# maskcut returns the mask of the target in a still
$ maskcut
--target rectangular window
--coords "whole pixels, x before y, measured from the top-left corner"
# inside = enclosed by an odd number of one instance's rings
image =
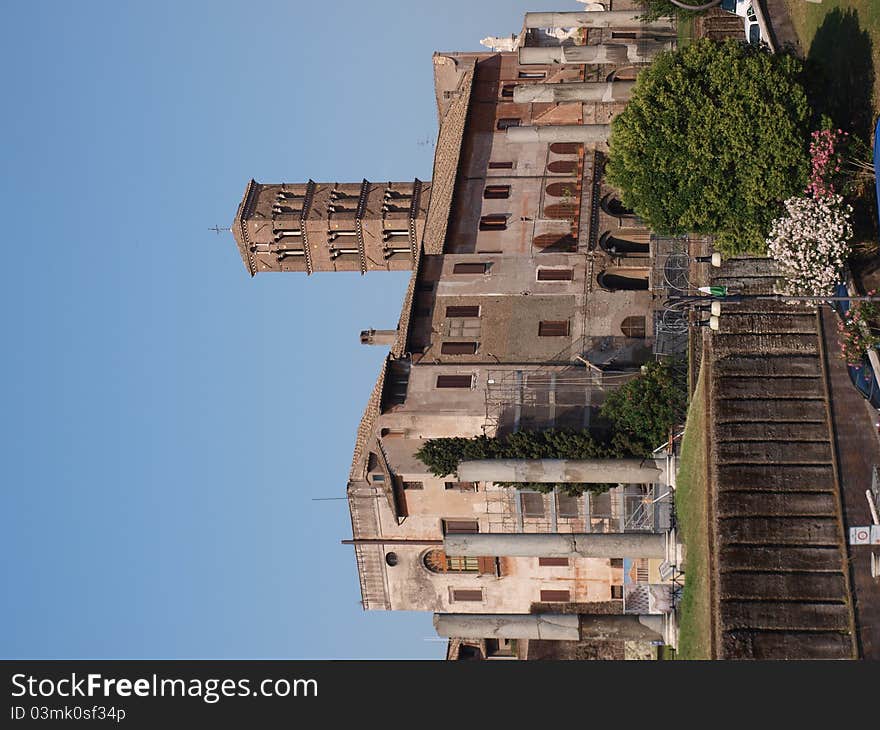
[[[478,602],[483,600],[483,593],[481,589],[450,589],[451,602]]]
[[[610,558],[610,567],[615,568],[623,568],[624,562],[622,558]]]
[[[520,492],[519,494],[522,513],[524,517],[543,517],[545,513],[544,508],[544,499],[542,494],[531,492]]]
[[[567,590],[540,590],[540,598],[541,602],[570,602],[570,592]]]
[[[471,492],[477,492],[477,482],[445,482],[445,490],[455,490]]]
[[[569,559],[564,557],[541,557],[538,559],[540,567],[565,567],[569,565]]]
[[[447,320],[448,328],[447,336],[457,338],[470,338],[474,340],[478,340],[481,332],[481,320],[478,318],[450,318]]]
[[[442,519],[443,534],[473,534],[479,532],[479,524],[477,520],[455,519]]]
[[[542,79],[546,77],[546,71],[524,71],[522,70],[518,72],[518,78],[523,79]]]
[[[473,375],[437,375],[436,388],[455,388],[468,389],[472,387],[473,379]]]
[[[472,355],[476,354],[478,346],[478,342],[443,342],[441,346],[441,354],[450,355]]]
[[[522,121],[518,118],[500,118],[497,122],[497,130],[504,130],[513,127],[519,126]]]
[[[561,493],[556,493],[557,509],[557,516],[565,518],[575,518],[579,516],[579,497]]]
[[[406,490],[422,490],[424,487],[423,482],[419,481],[403,481],[403,488]]]
[[[573,269],[553,268],[539,268],[537,271],[537,281],[573,281]]]
[[[507,227],[507,216],[499,214],[481,216],[479,224],[479,230],[483,231],[488,230],[505,230]]]
[[[511,185],[487,185],[484,189],[484,193],[483,197],[486,199],[505,199],[510,197]]]
[[[501,98],[513,98],[514,92],[515,84],[503,84],[501,90]]]
[[[489,169],[513,169],[514,165],[513,161],[491,161],[487,164]]]
[[[611,588],[611,598],[614,600],[619,600],[623,599],[623,585],[613,585],[609,588]]]
[[[453,269],[453,274],[484,274],[487,270],[487,265],[485,262],[465,263],[463,262],[454,264]]]
[[[480,316],[480,306],[462,305],[454,305],[452,306],[447,306],[445,312],[445,317],[450,318],[475,318]]]
[[[568,336],[570,324],[568,320],[563,321],[541,321],[539,324],[539,328],[538,335],[544,337],[551,337]]]

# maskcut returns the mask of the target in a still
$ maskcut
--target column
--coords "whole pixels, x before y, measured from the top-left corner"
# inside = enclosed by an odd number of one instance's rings
[[[491,555],[510,557],[545,557],[646,558],[667,559],[667,534],[634,532],[630,533],[497,533],[449,534],[444,537],[444,551],[449,555],[464,557],[477,557]]]
[[[434,613],[433,623],[438,635],[451,638],[477,639],[496,638],[503,639],[562,640],[577,641],[583,639],[626,641],[644,641],[663,640],[665,620],[663,615],[588,615],[566,614],[450,614]]]
[[[629,484],[665,483],[666,460],[628,458],[624,459],[495,459],[464,461],[459,464],[457,471],[460,481],[523,482],[558,483],[563,482]],[[556,141],[576,141],[572,140],[551,140]]]
[[[607,124],[587,124],[585,125],[560,125],[507,127],[506,132],[507,142],[524,144],[529,143],[576,142],[583,143],[605,143],[610,135],[611,126]]]
[[[611,82],[583,82],[544,84],[526,84],[518,85],[514,88],[513,101],[517,103],[589,102],[597,102],[608,103],[629,101],[635,81],[613,81]]]

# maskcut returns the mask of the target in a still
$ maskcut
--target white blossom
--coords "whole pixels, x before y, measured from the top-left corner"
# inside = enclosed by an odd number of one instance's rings
[[[769,256],[778,262],[785,277],[781,293],[789,295],[819,296],[832,294],[835,287],[841,280],[845,262],[851,251],[849,241],[854,234],[850,221],[851,207],[843,204],[843,197],[834,194],[821,197],[792,197],[785,201],[787,215],[774,221],[767,240]]]

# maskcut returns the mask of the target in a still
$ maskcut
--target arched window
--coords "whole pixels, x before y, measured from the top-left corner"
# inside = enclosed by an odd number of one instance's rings
[[[575,161],[563,160],[557,160],[549,163],[547,167],[548,171],[552,173],[574,175],[577,171],[577,164]]]
[[[571,155],[578,154],[582,148],[582,144],[569,142],[557,142],[550,145],[550,152],[555,154],[564,155]]]
[[[556,182],[552,183],[546,187],[546,192],[548,196],[557,197],[571,197],[575,195],[577,190],[577,182],[573,181]]]
[[[460,572],[479,572],[480,568],[479,558],[475,557],[455,557],[447,556],[443,550],[431,550],[425,554],[423,561],[425,566],[429,571],[437,573]]]
[[[646,318],[643,316],[628,316],[623,321],[621,325],[621,330],[624,336],[630,338],[646,338]]]

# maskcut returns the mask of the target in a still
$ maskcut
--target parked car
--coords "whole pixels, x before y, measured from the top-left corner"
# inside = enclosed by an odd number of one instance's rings
[[[854,386],[873,407],[880,409],[880,384],[866,355],[858,366],[848,365],[849,375]],[[832,306],[842,318],[851,307],[848,299],[843,301],[833,301]],[[835,292],[835,296],[848,296],[846,284],[839,284]]]
[[[722,0],[721,8],[729,12],[736,14],[744,19],[744,32],[746,40],[751,43],[756,45],[760,45],[764,39],[762,37],[760,27],[753,7],[752,0]]]

